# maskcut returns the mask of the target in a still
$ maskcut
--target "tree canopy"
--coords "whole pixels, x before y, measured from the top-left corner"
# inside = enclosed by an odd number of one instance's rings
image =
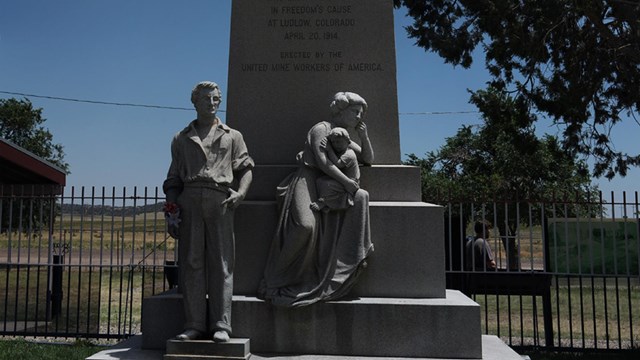
[[[542,224],[545,212],[554,216],[598,215],[603,210],[595,200],[598,188],[591,184],[591,178],[586,163],[578,158],[575,152],[564,150],[555,136],[547,135],[540,138],[536,135],[527,107],[522,98],[513,98],[501,90],[491,88],[472,93],[471,100],[480,110],[485,122],[479,126],[462,126],[455,136],[447,138],[445,144],[437,151],[428,152],[422,159],[411,153],[405,164],[420,166],[422,179],[422,196],[424,201],[445,204],[459,203],[459,206],[450,206],[447,216],[458,217],[465,226],[474,219],[491,219],[498,229],[506,251],[508,268],[517,269],[520,265],[520,254],[515,235],[520,224]],[[575,204],[554,209],[555,201],[570,198]]]
[[[68,172],[69,166],[64,160],[64,153],[62,144],[53,143],[53,136],[50,131],[42,125],[46,120],[42,115],[42,108],[34,108],[32,104],[28,99],[18,100],[14,98],[8,99],[0,99],[0,137],[10,141],[17,145],[50,162]]]
[[[584,200],[590,192],[595,194],[596,188],[591,183],[587,164],[578,158],[574,152],[563,150],[556,136],[546,135],[540,138],[535,134],[535,128],[530,121],[527,108],[522,100],[515,99],[496,89],[491,88],[473,93],[470,100],[483,112],[484,124],[476,127],[468,126],[461,127],[455,136],[447,138],[445,144],[437,151],[428,152],[423,160],[413,154],[409,155],[408,164],[420,166],[422,171],[423,197],[425,201],[434,201],[438,198],[487,200],[503,196],[518,197],[520,201],[528,199],[549,199],[554,196],[569,194],[573,197],[577,194]]]
[[[625,176],[629,167],[640,165],[640,155],[623,152],[616,149],[610,135],[612,128],[622,121],[637,121],[640,110],[640,0],[394,0],[396,6],[405,6],[414,21],[407,29],[409,37],[415,39],[417,45],[442,57],[449,64],[469,68],[474,60],[474,50],[480,46],[483,50],[485,65],[491,76],[489,87],[512,94],[524,115],[519,125],[525,127],[538,120],[534,114],[541,114],[553,120],[562,129],[561,146],[573,154],[591,157],[594,162],[593,175],[610,179],[617,175]]]

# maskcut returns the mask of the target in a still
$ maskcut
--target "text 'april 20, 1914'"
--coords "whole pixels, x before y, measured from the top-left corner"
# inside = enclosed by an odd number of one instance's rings
[[[386,70],[382,64],[358,54],[348,45],[351,32],[362,31],[360,17],[366,9],[366,3],[353,0],[326,2],[302,0],[268,0],[263,7],[260,15],[264,21],[256,21],[256,27],[272,34],[276,37],[275,45],[264,57],[262,61],[243,63],[240,68],[244,72],[378,72]]]

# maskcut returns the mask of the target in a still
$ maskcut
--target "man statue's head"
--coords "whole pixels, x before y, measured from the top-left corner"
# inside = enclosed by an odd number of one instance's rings
[[[198,117],[208,117],[215,116],[221,102],[222,94],[217,84],[209,81],[204,81],[197,84],[193,89],[191,95],[191,100],[198,114]]]

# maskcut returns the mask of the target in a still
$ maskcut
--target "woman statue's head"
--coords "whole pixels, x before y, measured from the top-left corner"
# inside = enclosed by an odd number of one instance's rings
[[[331,112],[335,123],[340,126],[354,128],[362,119],[367,109],[367,103],[360,95],[350,92],[339,92],[334,95],[334,99],[330,105]]]

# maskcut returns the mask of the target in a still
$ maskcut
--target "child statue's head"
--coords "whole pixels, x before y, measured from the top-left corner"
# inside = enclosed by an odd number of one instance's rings
[[[351,141],[348,133],[346,129],[339,127],[334,127],[327,136],[332,146],[335,151],[341,153],[346,151]]]

